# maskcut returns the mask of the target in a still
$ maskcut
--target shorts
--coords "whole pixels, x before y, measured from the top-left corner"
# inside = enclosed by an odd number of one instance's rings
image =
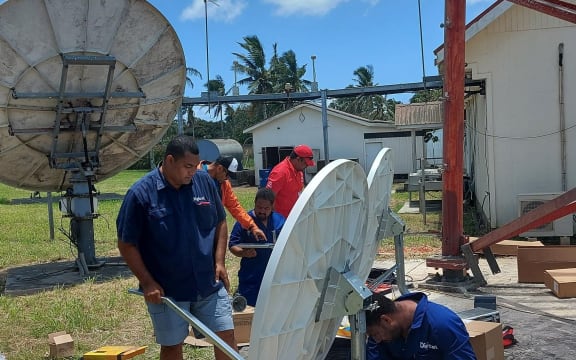
[[[198,297],[198,301],[192,302],[180,301],[175,303],[182,309],[187,310],[206,326],[214,332],[217,332],[234,329],[231,303],[227,292],[223,286],[218,291],[211,294],[204,298]],[[164,346],[171,346],[181,344],[189,334],[189,323],[172,309],[167,305],[146,303],[152,322],[157,343]]]

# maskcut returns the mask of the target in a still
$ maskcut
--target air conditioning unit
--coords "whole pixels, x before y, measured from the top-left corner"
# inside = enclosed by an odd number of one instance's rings
[[[543,225],[537,228],[532,229],[524,233],[520,234],[520,236],[527,237],[538,237],[571,236],[574,234],[573,221],[572,215],[568,215],[551,222]],[[554,193],[540,193],[538,194],[518,194],[518,212],[519,216],[523,215],[548,201],[557,197],[562,194]]]

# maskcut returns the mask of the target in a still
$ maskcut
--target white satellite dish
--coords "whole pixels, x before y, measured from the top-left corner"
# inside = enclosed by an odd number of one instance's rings
[[[369,202],[367,231],[361,258],[359,260],[357,268],[353,268],[360,279],[365,281],[368,277],[377,253],[378,248],[380,241],[380,234],[384,232],[381,228],[382,221],[388,214],[388,206],[392,189],[394,170],[393,171],[392,150],[388,148],[383,148],[378,153],[372,165],[367,177],[369,192]]]
[[[344,306],[330,289],[321,300],[331,268],[343,273],[348,266],[354,267],[354,262],[361,260],[366,238],[366,223],[368,211],[368,188],[365,173],[357,163],[346,160],[336,160],[322,169],[304,190],[288,217],[270,258],[258,298],[252,326],[249,354],[249,359],[324,359],[330,348],[343,315],[336,310]]]
[[[0,181],[16,187],[42,191],[60,191],[70,187],[70,172],[90,168],[96,181],[107,178],[128,167],[149,151],[159,140],[171,124],[181,103],[185,81],[186,66],[182,47],[174,30],[160,12],[144,0],[10,0],[0,5],[0,167]]]

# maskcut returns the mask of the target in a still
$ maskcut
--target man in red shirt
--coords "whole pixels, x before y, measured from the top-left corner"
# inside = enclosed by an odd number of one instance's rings
[[[274,210],[287,218],[291,210],[298,198],[304,187],[304,176],[303,171],[308,166],[314,166],[313,153],[310,147],[306,145],[298,145],[293,150],[291,154],[273,168],[269,175],[266,187],[274,191],[276,198]]]

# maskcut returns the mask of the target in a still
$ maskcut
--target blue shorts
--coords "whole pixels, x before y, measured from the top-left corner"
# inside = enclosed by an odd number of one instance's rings
[[[187,310],[205,325],[214,332],[218,332],[233,329],[232,309],[230,299],[224,287],[204,298],[199,297],[197,301],[193,302],[174,302],[182,309]],[[171,346],[181,344],[189,334],[189,323],[168,306],[164,304],[156,304],[146,303],[152,322],[157,343],[164,346]]]

